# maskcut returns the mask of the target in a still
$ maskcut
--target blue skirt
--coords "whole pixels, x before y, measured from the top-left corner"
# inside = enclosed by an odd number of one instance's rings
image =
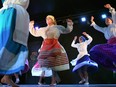
[[[93,60],[97,62],[97,63],[101,65],[105,68],[112,71],[116,71],[116,44],[111,44],[108,43],[104,44],[100,44],[96,45],[92,48],[90,50],[90,55],[92,59]]]
[[[76,67],[74,67],[72,72],[76,72],[78,70],[84,68],[82,67],[87,67],[87,72],[88,72],[92,73],[97,71],[98,69],[98,64],[92,60],[90,59],[88,55],[83,56],[81,59],[78,60],[75,66]]]
[[[15,29],[16,15],[16,9],[12,8],[7,8],[9,9],[5,9],[0,12],[0,74],[11,74],[16,73],[22,71],[24,72],[26,59],[28,58],[28,51],[27,47],[21,44],[14,41],[13,38],[13,33]],[[26,70],[28,70],[27,68]]]

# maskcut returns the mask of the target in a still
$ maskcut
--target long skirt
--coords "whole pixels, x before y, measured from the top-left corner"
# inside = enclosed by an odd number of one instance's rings
[[[58,41],[58,39],[45,39],[42,44],[42,48],[41,46],[40,52],[38,56],[38,62],[40,66],[41,67],[45,67],[50,68],[55,71],[59,71],[68,70],[69,68],[69,62],[68,57],[65,50],[64,49]]]
[[[90,53],[91,58],[99,64],[100,64],[105,68],[109,70],[116,71],[116,38],[112,38],[109,40],[108,41],[106,44],[100,44],[96,45],[92,48],[91,48],[89,53]]]
[[[16,9],[12,8],[7,8],[9,9],[2,10],[0,13],[0,74],[13,74],[21,71],[23,72],[27,72],[27,71],[29,67],[28,66],[28,62],[27,64],[26,60],[28,57],[28,51],[27,47],[21,44],[14,41],[13,38],[13,33],[15,29],[16,13]]]
[[[83,67],[87,67],[87,72],[88,72],[92,73],[97,71],[98,69],[98,64],[92,60],[90,58],[88,55],[84,55],[81,59],[78,60],[75,66],[72,71],[73,72],[75,72],[79,70],[85,68]]]

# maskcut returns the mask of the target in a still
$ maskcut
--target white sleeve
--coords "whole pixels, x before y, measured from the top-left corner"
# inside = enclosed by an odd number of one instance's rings
[[[34,36],[37,37],[43,36],[42,35],[44,29],[42,28],[37,29],[33,28],[29,28],[30,33]]]
[[[63,27],[65,26],[59,25],[57,26],[61,33],[64,34],[70,33],[73,29],[73,26],[71,26],[67,25],[67,28]]]
[[[75,44],[75,40],[73,40],[71,44],[71,47],[77,48],[77,44],[79,43]]]
[[[116,25],[116,13],[115,9],[111,7],[109,10],[110,14],[111,12],[113,23],[115,23]]]
[[[101,27],[99,26],[94,22],[90,25],[94,27],[94,29],[95,29],[100,32],[104,33],[106,29],[105,27]]]
[[[87,36],[88,40],[85,41],[87,45],[91,43],[93,39],[90,35],[87,34]]]

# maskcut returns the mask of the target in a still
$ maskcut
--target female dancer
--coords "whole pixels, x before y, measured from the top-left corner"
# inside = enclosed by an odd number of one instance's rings
[[[110,4],[107,4],[103,6],[106,8],[108,8],[112,16],[112,18],[108,17],[109,18],[106,18],[105,22],[107,26],[108,27],[100,27],[97,25],[96,24],[94,21],[94,17],[92,15],[91,20],[91,24],[92,22],[91,26],[95,27],[93,28],[103,33],[106,39],[107,39],[107,43],[105,44],[99,44],[94,46],[90,51],[91,58],[95,61],[103,66],[107,69],[114,71],[116,71],[116,12],[114,8],[112,8]]]
[[[43,71],[42,75],[44,75],[46,69],[50,68],[51,70],[52,68],[52,78],[51,85],[55,85],[58,81],[57,77],[58,77],[56,72],[59,71],[68,70],[69,68],[69,62],[66,52],[62,46],[59,42],[58,40],[60,36],[60,34],[66,34],[71,32],[73,28],[73,24],[72,20],[68,19],[67,22],[67,28],[63,27],[65,26],[57,25],[55,18],[53,17],[55,16],[49,15],[46,17],[46,21],[47,25],[46,27],[43,27],[39,29],[34,29],[34,21],[31,21],[30,24],[30,32],[33,36],[38,37],[40,37],[41,36],[44,40],[42,44],[42,46],[40,50],[40,52],[38,56],[38,63],[40,66],[41,69],[42,67],[42,73]]]
[[[18,87],[18,85],[14,83],[10,77],[10,75],[13,75],[14,73],[18,73],[25,69],[25,64],[26,60],[28,57],[28,52],[27,43],[29,32],[29,16],[26,10],[29,4],[29,0],[2,0],[3,2],[3,6],[0,10],[0,42],[0,74],[3,75],[4,75],[2,79],[1,80],[2,83],[5,83],[11,85],[13,87]]]
[[[76,59],[72,60],[71,62],[72,66],[76,66],[73,68],[73,72],[74,72],[78,71],[79,77],[80,75],[81,81],[80,80],[79,84],[83,84],[88,85],[89,84],[89,80],[87,79],[89,79],[88,72],[92,72],[97,70],[98,66],[97,63],[96,63],[90,59],[87,49],[87,47],[92,41],[92,37],[88,34],[85,32],[83,32],[83,35],[85,35],[88,39],[87,41],[86,38],[83,36],[80,36],[79,39],[79,43],[76,43],[75,45],[76,39],[77,41],[77,36],[75,36],[73,41],[71,45],[72,47],[77,48],[77,49],[79,53]]]

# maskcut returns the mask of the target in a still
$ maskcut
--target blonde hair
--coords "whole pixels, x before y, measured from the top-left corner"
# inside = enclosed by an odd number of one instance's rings
[[[52,20],[54,24],[54,25],[58,25],[57,24],[55,17],[53,15],[49,15],[45,18],[47,19],[48,18],[52,19]]]

